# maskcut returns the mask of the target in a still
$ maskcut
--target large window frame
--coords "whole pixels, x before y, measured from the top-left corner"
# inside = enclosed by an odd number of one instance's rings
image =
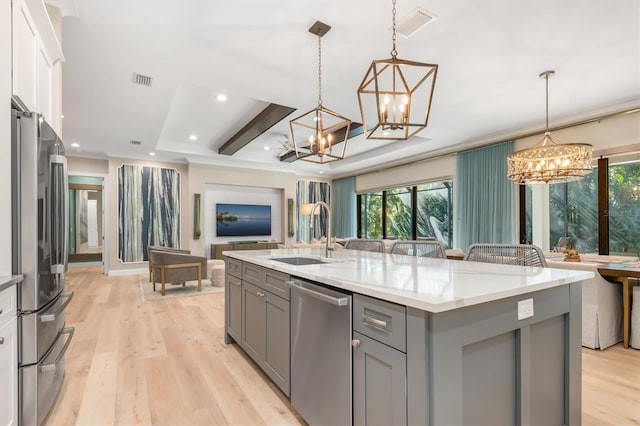
[[[432,236],[419,236],[420,228],[424,229],[425,225],[419,226],[419,219],[425,220],[419,209],[419,195],[429,192],[446,191],[448,223],[443,224],[445,230],[440,237],[446,239],[445,246],[451,247],[453,243],[453,178],[443,180],[431,181],[416,184],[404,185],[371,192],[357,194],[357,238],[404,239],[414,240],[432,238]],[[402,213],[410,215],[410,222],[405,223],[404,233],[399,234],[396,227],[396,235],[392,235],[393,224],[389,223],[389,204],[390,196],[406,195],[410,193],[410,200],[406,202],[406,196],[403,206],[407,210]],[[374,230],[369,229],[367,211],[380,208],[380,217],[375,221],[376,225]],[[394,205],[394,209],[398,208],[397,199]],[[379,204],[377,197],[380,197]]]
[[[614,202],[615,185],[613,189],[610,184],[614,168],[628,164],[638,164],[638,153],[629,153],[609,158],[603,157],[597,160],[597,169],[594,169],[594,178],[597,182],[597,222],[595,231],[597,235],[597,243],[594,247],[600,255],[614,254],[628,254],[637,256],[640,249],[636,246],[622,249],[615,244],[610,248],[611,238],[616,239],[620,232],[618,231],[611,233],[610,225],[620,216],[627,216],[633,220],[636,216],[640,216],[637,209],[630,211],[623,209],[623,213],[615,210],[615,206],[610,203]],[[530,215],[532,210],[531,199],[527,196],[528,192],[526,186],[519,186],[519,233],[521,242],[531,242],[531,228]],[[633,174],[631,178],[636,187],[640,187],[637,183],[637,174]],[[555,245],[556,241],[550,238],[550,244],[551,248]],[[566,200],[567,207],[571,208],[576,206],[569,206]],[[626,181],[622,184],[631,183]],[[560,184],[566,187],[567,184]]]

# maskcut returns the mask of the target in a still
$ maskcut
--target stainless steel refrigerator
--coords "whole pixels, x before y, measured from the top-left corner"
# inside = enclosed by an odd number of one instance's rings
[[[18,294],[18,381],[20,425],[38,425],[42,423],[56,398],[63,381],[65,365],[65,355],[73,334],[73,328],[65,328],[65,309],[73,296],[73,292],[65,292],[65,276],[68,266],[68,191],[67,168],[64,146],[54,131],[39,114],[12,110],[12,210],[13,273],[24,275]]]

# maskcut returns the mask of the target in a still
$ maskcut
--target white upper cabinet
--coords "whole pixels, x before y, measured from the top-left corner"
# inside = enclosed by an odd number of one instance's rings
[[[37,82],[36,87],[37,91],[36,104],[36,109],[43,114],[45,118],[52,123],[52,65],[47,52],[42,45],[39,45],[36,62],[37,74]]]
[[[17,101],[23,105],[20,105],[30,111],[36,110],[36,57],[38,50],[38,35],[33,20],[24,0],[13,0],[12,20],[13,36],[12,92]]]
[[[12,92],[14,100],[23,108],[29,111],[35,111],[43,114],[46,120],[53,121],[52,109],[52,67],[58,60],[63,61],[62,52],[43,2],[39,0],[12,0],[12,27],[13,41],[12,64]]]

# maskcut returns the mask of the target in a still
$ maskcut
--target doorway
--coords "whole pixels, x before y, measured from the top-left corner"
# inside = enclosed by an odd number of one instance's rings
[[[77,183],[78,179],[73,179],[70,175],[69,193],[69,262],[75,263],[82,262],[102,262],[103,256],[104,229],[103,210],[103,183]]]

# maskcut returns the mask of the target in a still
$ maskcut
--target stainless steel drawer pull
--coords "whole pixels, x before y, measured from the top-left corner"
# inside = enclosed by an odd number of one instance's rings
[[[259,291],[255,294],[260,297],[264,297],[266,295],[262,292]]]
[[[5,341],[4,337],[0,337],[0,345],[3,344],[4,344],[4,339]]]
[[[74,292],[64,292],[59,296],[62,298],[66,298],[66,301],[52,314],[40,315],[40,321],[44,323],[45,322],[50,322],[55,321],[56,317],[65,310],[66,306],[70,303],[71,299],[73,298]]]
[[[62,358],[66,352],[73,336],[75,329],[74,327],[64,327],[60,332],[60,334],[68,334],[69,336],[66,341],[62,349],[56,358],[54,362],[46,364],[44,364],[39,367],[41,372],[55,372],[56,366]]]
[[[363,314],[362,317],[363,321],[368,324],[378,327],[386,329],[387,327],[387,322],[382,320],[377,319],[367,315]]]

